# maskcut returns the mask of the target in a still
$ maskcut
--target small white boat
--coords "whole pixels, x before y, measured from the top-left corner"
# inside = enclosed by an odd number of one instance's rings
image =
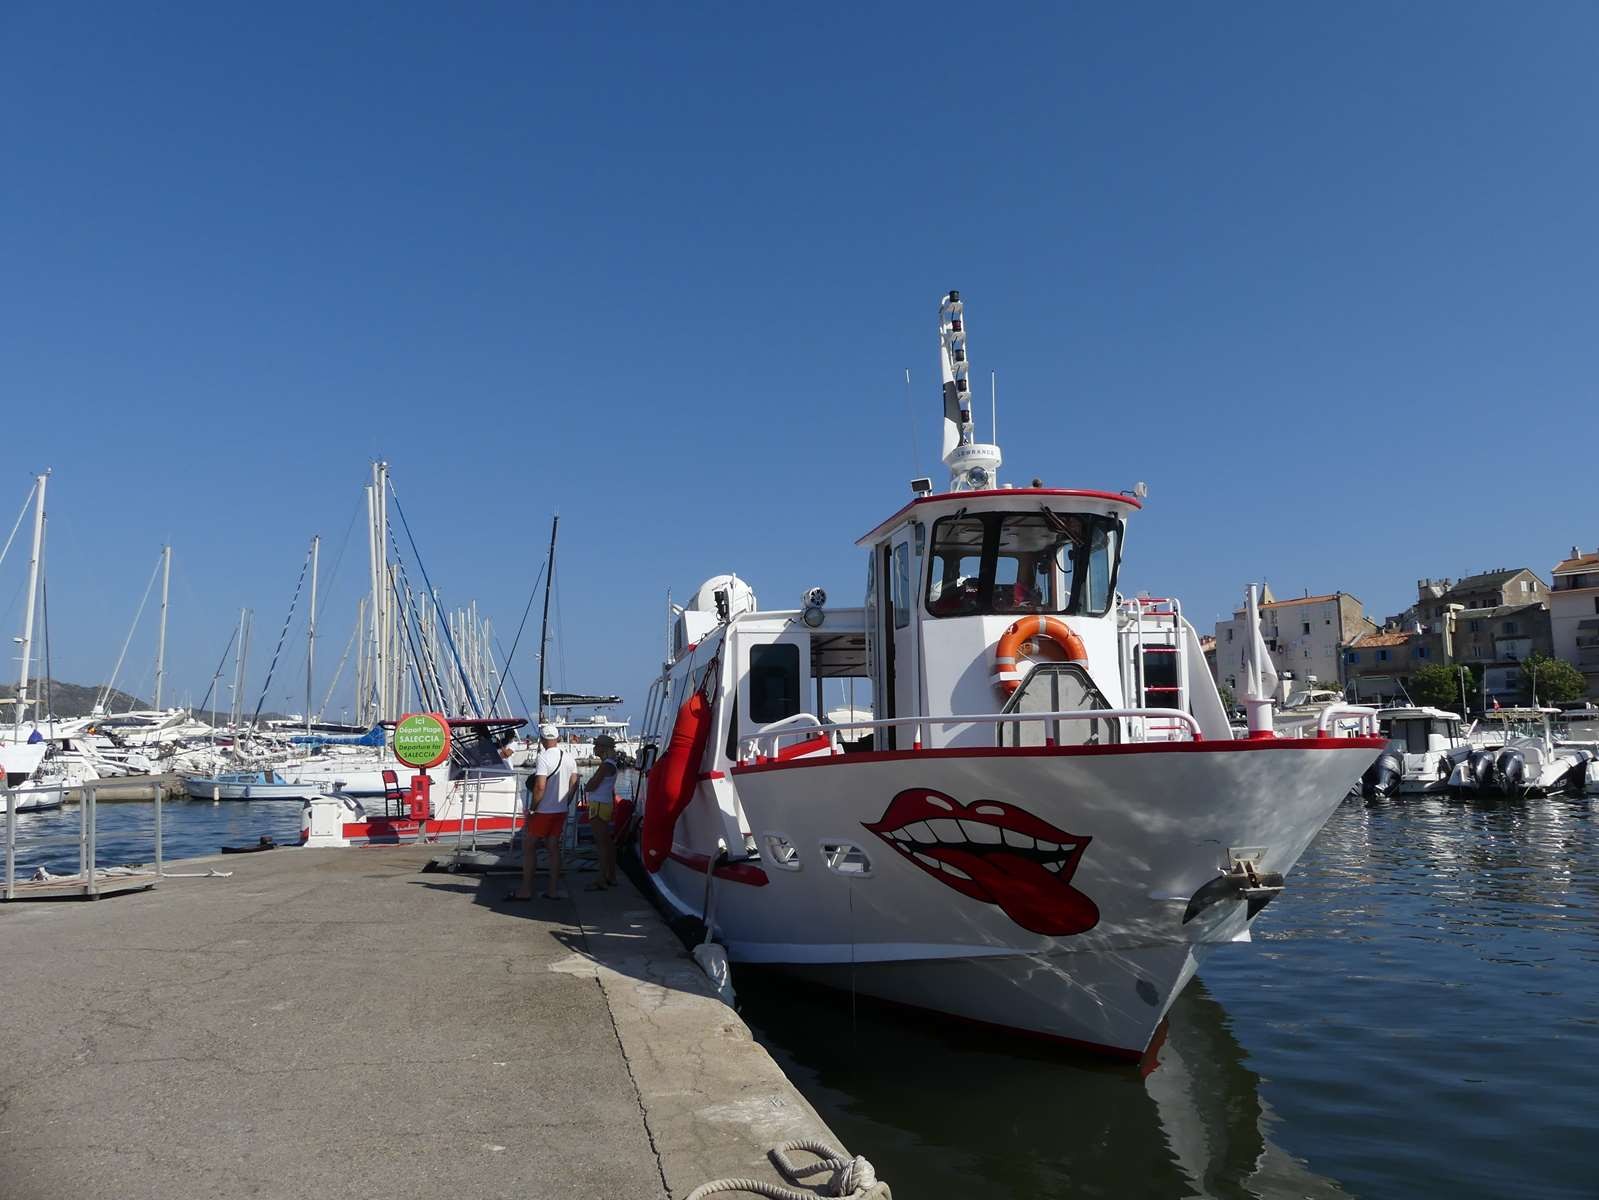
[[[326,785],[315,782],[287,780],[270,767],[261,770],[225,772],[209,776],[200,775],[183,777],[184,793],[193,800],[216,799],[232,801],[305,800],[326,791]]]
[[[1495,710],[1486,714],[1490,724],[1497,727],[1497,744],[1478,747],[1454,766],[1449,781],[1450,789],[1461,793],[1512,797],[1541,796],[1562,793],[1581,794],[1587,787],[1594,756],[1589,750],[1557,746],[1550,719],[1561,710],[1547,707],[1520,707]]]
[[[1453,712],[1429,707],[1392,707],[1378,712],[1379,733],[1388,739],[1387,745],[1362,778],[1362,794],[1369,799],[1379,799],[1400,793],[1430,793],[1447,791],[1456,766],[1470,755],[1473,748],[1461,731],[1461,718]]]

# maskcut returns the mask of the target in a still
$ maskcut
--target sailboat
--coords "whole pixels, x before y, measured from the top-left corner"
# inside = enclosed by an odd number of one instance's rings
[[[19,639],[19,679],[13,700],[14,716],[9,726],[0,728],[0,768],[3,772],[5,786],[18,794],[10,802],[17,812],[40,811],[62,807],[65,793],[60,787],[28,787],[44,761],[49,742],[27,715],[36,702],[29,695],[33,640],[45,528],[45,498],[50,472],[46,471],[35,477],[32,489],[0,557],[2,562],[31,500],[33,507],[32,542],[26,589],[24,626]]]

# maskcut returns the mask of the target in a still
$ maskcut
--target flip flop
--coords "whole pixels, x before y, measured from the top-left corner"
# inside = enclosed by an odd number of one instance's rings
[[[531,903],[534,897],[522,897],[512,893],[507,893],[501,896],[502,903]]]

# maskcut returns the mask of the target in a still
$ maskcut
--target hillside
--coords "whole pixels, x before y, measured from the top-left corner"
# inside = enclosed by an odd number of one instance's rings
[[[29,682],[29,694],[41,702],[32,710],[35,714],[44,715],[48,706],[57,718],[68,718],[86,715],[91,712],[103,685],[81,685],[61,681],[36,679]],[[114,688],[108,698],[106,706],[109,711],[120,712],[132,708],[149,708],[147,701],[129,695]],[[16,684],[0,684],[0,710],[9,715],[10,707],[3,703],[16,695]],[[50,702],[47,706],[42,702],[47,695]]]

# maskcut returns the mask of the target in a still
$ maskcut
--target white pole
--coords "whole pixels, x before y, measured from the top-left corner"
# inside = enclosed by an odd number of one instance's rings
[[[15,724],[19,731],[29,705],[27,687],[29,680],[31,649],[43,533],[43,526],[46,486],[50,472],[47,470],[36,478],[37,486],[34,523],[27,589],[24,628],[21,641],[19,680],[15,704]]]
[[[1263,664],[1259,660],[1259,654],[1264,652],[1259,627],[1258,597],[1256,585],[1250,584],[1247,591],[1246,616],[1246,630],[1248,661],[1246,669],[1248,697],[1244,702],[1247,716],[1248,730],[1251,737],[1268,737],[1274,732],[1272,700],[1264,695],[1265,690]]]
[[[158,653],[155,679],[154,708],[161,711],[164,676],[164,662],[168,607],[171,555],[170,544],[163,548],[163,582],[158,640]]]
[[[997,372],[991,370],[991,443],[998,445],[997,432]]]
[[[305,728],[308,733],[312,722],[312,711],[314,676],[314,647],[316,636],[318,566],[320,537],[316,534],[313,538],[312,547],[310,605],[308,612],[306,701],[305,712]]]

